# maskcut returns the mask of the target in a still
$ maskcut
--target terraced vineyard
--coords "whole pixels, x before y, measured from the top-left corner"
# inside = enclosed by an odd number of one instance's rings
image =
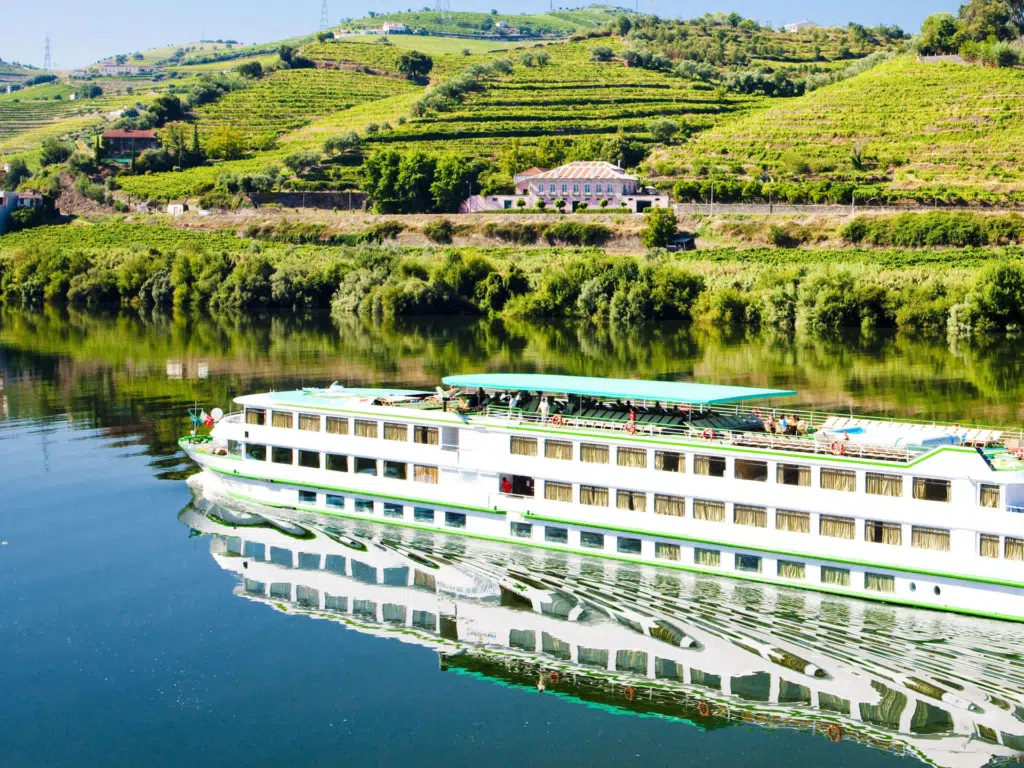
[[[14,101],[8,98],[0,101],[0,151],[23,151],[37,148],[41,140],[50,136],[59,136],[97,120],[101,113],[117,109],[140,98],[134,96],[129,99],[115,96],[82,101]]]
[[[233,92],[198,111],[200,131],[207,134],[216,126],[229,125],[239,128],[250,138],[258,136],[278,136],[301,127],[312,120],[369,101],[417,91],[422,89],[406,80],[344,71],[306,69],[278,71],[243,90]]]
[[[480,156],[493,155],[515,138],[525,147],[549,136],[612,135],[622,131],[634,138],[647,138],[647,126],[654,118],[665,117],[684,122],[693,131],[705,130],[724,116],[745,111],[766,100],[759,97],[728,95],[720,99],[712,88],[659,72],[627,67],[618,62],[592,63],[589,56],[593,47],[607,42],[596,40],[548,47],[551,58],[549,65],[528,67],[517,62],[513,74],[491,83],[485,92],[472,95],[454,111],[416,118],[374,139],[372,143],[452,150]]]
[[[901,57],[853,78],[798,98],[774,101],[770,109],[726,121],[688,144],[659,151],[654,162],[675,165],[679,175],[690,179],[716,166],[719,174],[750,178],[766,167],[778,179],[845,178],[866,181],[881,179],[895,189],[931,188],[960,191],[965,196],[1024,191],[1024,71],[1009,69],[919,63],[913,57]],[[857,147],[863,156],[858,169],[852,155]],[[727,157],[732,172],[721,166]]]
[[[392,21],[404,23],[412,29],[423,29],[430,33],[467,34],[490,34],[500,39],[497,34],[497,24],[504,22],[507,26],[536,34],[568,35],[579,30],[591,29],[606,23],[623,10],[612,6],[593,5],[586,8],[537,14],[494,14],[483,12],[458,12],[445,19],[439,12],[427,10],[416,12],[379,13],[372,17],[356,20],[347,25],[353,28],[379,28],[384,21]]]
[[[419,49],[413,44],[420,40],[428,40],[432,38],[398,35],[387,38],[396,40],[400,38],[411,42],[407,45],[386,44],[382,42],[365,42],[365,37],[358,40],[348,39],[311,45],[303,48],[303,55],[319,62],[329,62],[342,66],[367,67],[378,71],[399,74],[399,59],[408,49]],[[480,53],[464,56],[459,53],[430,54],[433,62],[430,78],[436,82],[452,76],[474,63],[487,61],[497,56],[507,55],[500,51],[489,53]],[[438,40],[449,40],[446,38],[433,38]]]

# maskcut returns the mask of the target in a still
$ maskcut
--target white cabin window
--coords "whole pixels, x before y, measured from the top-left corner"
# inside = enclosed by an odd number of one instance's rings
[[[310,414],[300,413],[299,416],[298,429],[304,431],[312,431],[319,432],[321,429],[321,417],[317,414]]]
[[[530,456],[538,456],[538,442],[536,438],[521,437],[513,435],[510,439],[510,451],[513,455]]]
[[[272,411],[272,427],[292,429],[294,425],[294,415],[290,412]]]
[[[981,557],[998,559],[1000,556],[1000,537],[997,535],[985,534],[981,534],[979,544],[979,553]]]
[[[573,494],[572,492],[573,488],[572,484],[550,481],[545,481],[544,487],[545,499],[554,501],[565,502],[572,502]]]
[[[378,423],[375,421],[356,419],[354,432],[355,436],[371,438],[378,438]]]
[[[804,487],[810,487],[811,483],[811,471],[809,466],[801,465],[785,464],[781,463],[777,465],[777,482],[781,484]]]
[[[724,457],[714,456],[694,455],[694,474],[718,477],[725,477],[726,462]]]
[[[643,492],[623,490],[618,490],[616,495],[617,501],[617,508],[632,511],[647,512],[647,495]]]
[[[414,522],[429,523],[433,524],[435,521],[435,510],[428,508],[414,507]]]
[[[248,443],[245,447],[245,454],[247,459],[258,461],[266,461],[267,453],[267,448],[265,445]]]
[[[849,587],[851,583],[851,570],[827,566],[821,566],[821,583],[828,585]]]
[[[1024,561],[1024,539],[1010,537],[1006,537],[1004,541],[1004,556],[1006,560]]]
[[[640,555],[642,544],[641,539],[635,538],[630,538],[619,536],[617,539],[617,550],[619,553]]]
[[[656,514],[680,517],[684,517],[686,505],[685,498],[676,496],[656,495],[654,510]]]
[[[647,464],[647,453],[646,449],[638,448],[618,447],[617,452],[617,462],[618,466],[637,468],[646,468]]]
[[[567,544],[568,542],[568,532],[567,528],[549,526],[545,526],[544,533],[545,541],[554,543]]]
[[[925,500],[939,502],[951,502],[951,486],[950,481],[930,478],[919,478],[915,477],[913,485],[913,498],[920,500]]]
[[[550,459],[569,460],[573,460],[573,445],[571,441],[549,440],[545,440],[545,457]]]
[[[659,471],[663,471],[684,473],[686,468],[685,454],[666,451],[655,451],[655,469]]]
[[[981,484],[980,489],[979,504],[984,507],[991,508],[1000,508],[1000,486],[988,484]]]
[[[854,518],[826,515],[821,515],[819,522],[819,535],[824,536],[852,540],[855,538],[856,525]]]
[[[378,474],[377,467],[377,460],[372,458],[356,457],[354,459],[354,473],[375,476]]]
[[[419,426],[414,426],[413,430],[414,442],[419,444],[434,445],[439,445],[439,431],[437,427]]]
[[[304,467],[318,469],[320,468],[320,453],[312,451],[299,450],[298,455],[298,465]]]
[[[326,419],[326,430],[327,434],[345,435],[349,434],[349,422],[348,418],[329,416]]]
[[[735,554],[735,570],[746,572],[760,573],[762,569],[762,558],[758,556],[739,554]]]
[[[766,482],[768,477],[768,469],[767,462],[761,461],[742,459],[735,459],[734,475],[736,479],[760,482]]]
[[[739,525],[767,528],[767,510],[763,507],[752,506],[737,504],[734,507],[734,522]]]
[[[609,447],[606,445],[602,445],[585,443],[581,443],[580,458],[582,462],[590,463],[609,464]]]
[[[701,548],[694,548],[694,564],[710,567],[716,567],[720,566],[721,555],[721,551]]]
[[[273,463],[286,464],[294,464],[294,452],[292,448],[272,447],[271,458]]]
[[[780,509],[776,511],[776,529],[786,531],[804,533],[810,533],[810,513],[784,510]]]
[[[865,521],[865,541],[897,546],[902,546],[902,524],[878,521]]]
[[[510,522],[510,532],[513,537],[528,539],[532,537],[532,524],[519,522]]]
[[[603,549],[604,547],[604,535],[599,533],[585,532],[586,531],[580,533],[580,543],[582,548]]]
[[[445,515],[445,525],[448,527],[465,529],[466,525],[466,515],[462,513],[446,512]]]
[[[852,492],[856,491],[856,473],[852,470],[848,470],[828,468],[822,468],[820,472],[820,485],[822,489],[848,492]]]
[[[718,501],[714,501],[694,499],[693,504],[693,513],[694,519],[721,522],[725,520],[725,503]]]
[[[865,589],[872,591],[887,593],[893,593],[895,590],[894,577],[892,576],[865,572]]]
[[[417,482],[432,484],[437,484],[439,478],[438,467],[414,465],[414,481]]]
[[[866,475],[866,494],[894,497],[902,497],[903,493],[902,482],[902,476],[896,475],[868,472]]]
[[[404,424],[392,423],[385,422],[384,427],[384,439],[394,441],[408,441],[408,426]]]
[[[344,455],[326,454],[326,461],[325,465],[327,470],[339,472],[348,472],[348,457]]]
[[[403,480],[407,480],[407,464],[403,462],[385,460],[383,463],[383,476],[386,478]]]
[[[245,411],[245,424],[261,426],[265,425],[266,413],[264,409],[251,409],[247,408]]]
[[[584,485],[580,485],[580,504],[596,506],[603,506],[607,507],[609,502],[609,494],[607,488]]]
[[[797,579],[804,579],[806,570],[804,563],[792,561],[780,560],[777,563],[777,575],[782,578]]]
[[[912,526],[912,547],[930,549],[940,551],[950,551],[950,531],[942,529],[938,529],[918,526]]]
[[[656,542],[655,547],[655,555],[656,559],[663,559],[673,561],[681,561],[681,548],[679,545],[662,542]]]

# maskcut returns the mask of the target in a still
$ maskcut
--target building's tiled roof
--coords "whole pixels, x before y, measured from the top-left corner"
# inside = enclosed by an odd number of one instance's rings
[[[528,178],[537,176],[546,172],[546,169],[542,169],[537,167],[532,167],[528,169],[514,174],[514,178]]]
[[[540,174],[536,178],[546,180],[575,179],[592,179],[601,180],[606,179],[629,180],[635,181],[636,177],[626,174],[622,168],[605,161],[576,161],[559,167]]]
[[[101,135],[105,139],[129,139],[133,138],[140,139],[157,139],[156,131],[152,130],[118,129],[106,131]]]

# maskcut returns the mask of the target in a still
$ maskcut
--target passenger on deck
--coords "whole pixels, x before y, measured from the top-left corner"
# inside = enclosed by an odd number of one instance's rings
[[[546,423],[549,411],[549,403],[547,397],[542,397],[538,409],[540,414],[541,420],[541,424]]]
[[[801,418],[797,420],[796,427],[796,436],[807,436],[808,432],[808,426],[806,422]]]
[[[509,401],[508,406],[509,408],[513,409],[518,407],[520,402],[520,393],[517,392],[515,395],[513,395]]]
[[[785,414],[783,414],[780,419],[777,426],[776,430],[778,434],[787,434],[789,426],[789,421]]]
[[[773,415],[769,414],[767,418],[763,422],[765,432],[770,434],[774,434],[776,430],[776,424]]]
[[[638,413],[636,408],[632,405],[631,401],[627,401],[626,406],[629,412],[629,422],[636,422]]]

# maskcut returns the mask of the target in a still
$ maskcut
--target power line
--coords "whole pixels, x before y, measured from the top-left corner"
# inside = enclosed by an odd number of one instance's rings
[[[330,26],[327,0],[323,0],[322,5],[319,28],[322,32]]]
[[[451,19],[450,0],[436,0],[435,10],[439,13],[441,22],[450,21]]]
[[[49,34],[45,38],[45,44],[44,65],[43,67],[45,71],[50,71],[52,67],[51,44]]]

